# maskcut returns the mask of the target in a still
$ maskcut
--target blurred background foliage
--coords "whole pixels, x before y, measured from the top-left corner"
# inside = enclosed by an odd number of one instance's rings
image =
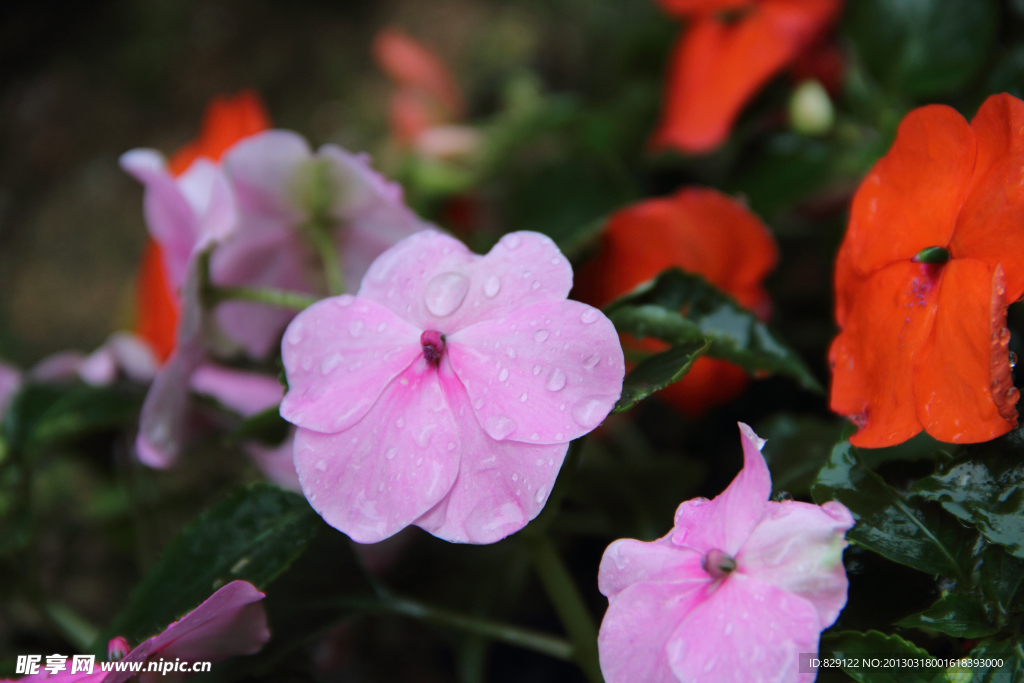
[[[850,0],[834,37],[845,60],[845,77],[832,95],[835,121],[818,135],[800,134],[786,112],[799,79],[787,72],[776,78],[745,110],[728,143],[710,156],[652,155],[646,144],[658,115],[669,52],[682,27],[645,0],[93,0],[40,0],[0,5],[0,356],[24,367],[61,348],[95,349],[113,329],[128,327],[136,266],[145,240],[140,187],[116,166],[119,154],[139,145],[171,152],[193,137],[204,106],[212,96],[251,87],[264,96],[275,125],[299,131],[315,145],[331,142],[372,154],[378,167],[404,184],[410,204],[483,251],[508,230],[529,229],[549,233],[578,264],[585,260],[603,217],[618,207],[690,184],[712,185],[741,197],[768,223],[780,244],[783,260],[768,282],[774,305],[773,325],[827,387],[826,346],[835,334],[830,275],[849,200],[861,177],[890,144],[902,115],[920,103],[947,102],[969,118],[988,94],[1003,91],[1024,97],[1024,3],[1020,0]],[[133,462],[122,426],[142,400],[132,389],[60,391],[40,386],[22,394],[8,416],[0,457],[19,464],[0,468],[0,674],[17,652],[72,652],[86,648],[125,606],[129,590],[188,521],[237,484],[260,479],[246,457],[213,431],[171,472],[153,473]],[[598,438],[588,440],[553,531],[595,614],[607,604],[596,590],[596,566],[608,541],[624,535],[650,540],[664,534],[681,499],[718,493],[741,466],[735,421],[748,421],[764,436],[777,490],[808,500],[819,468],[851,468],[832,447],[844,429],[823,397],[779,376],[754,383],[738,401],[692,420],[655,401],[607,421]],[[582,681],[573,665],[400,617],[295,614],[271,593],[272,623],[301,625],[301,640],[217,676],[273,680],[404,681]],[[413,529],[362,552],[362,561],[400,594],[557,633],[558,622],[536,584],[520,535],[484,548],[452,546]],[[389,82],[372,61],[372,36],[385,25],[400,25],[448,63],[468,100],[466,120],[485,132],[483,151],[471,160],[439,163],[404,154],[388,135]],[[854,588],[840,628],[883,629],[932,603],[948,587],[857,546],[846,554]],[[317,525],[310,551],[278,580],[283,597],[330,576],[359,595],[366,581],[340,535]],[[921,437],[901,447],[862,455],[898,491],[959,454]],[[913,638],[934,653],[957,654],[948,635],[936,630]],[[209,405],[205,418],[222,432],[238,424]],[[1020,355],[1021,312],[1011,309],[1012,348]],[[962,539],[979,556],[987,550],[984,538]],[[922,499],[922,509],[939,515],[936,499]],[[457,200],[469,191],[474,196],[468,213]]]

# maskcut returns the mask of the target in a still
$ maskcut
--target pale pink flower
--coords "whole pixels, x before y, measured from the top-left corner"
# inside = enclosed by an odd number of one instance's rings
[[[23,386],[23,379],[21,371],[17,368],[0,360],[0,419]]]
[[[838,501],[820,506],[796,501],[770,502],[771,478],[760,450],[764,443],[747,425],[740,424],[744,453],[744,469],[715,500],[698,498],[679,505],[673,530],[663,538],[647,543],[630,539],[616,540],[605,552],[599,571],[599,588],[610,600],[599,634],[601,668],[608,683],[699,681],[710,683],[759,680],[813,682],[815,674],[798,672],[798,653],[817,653],[820,632],[832,624],[846,603],[848,584],[842,559],[846,531],[855,524],[851,513]]]
[[[157,371],[158,363],[153,351],[146,342],[131,333],[115,332],[98,348],[90,354],[74,350],[60,351],[41,360],[26,373],[26,380],[40,383],[69,382],[77,379],[93,386],[110,386],[122,375],[134,382],[145,383],[152,381]]]
[[[262,602],[264,594],[245,581],[234,581],[219,589],[205,601],[179,620],[169,625],[163,632],[144,641],[125,655],[123,662],[144,662],[161,658],[172,661],[178,658],[187,662],[207,661],[214,662],[231,657],[252,654],[259,651],[271,639]],[[97,662],[92,673],[71,673],[71,661],[69,657],[65,670],[54,674],[44,671],[18,679],[23,682],[47,681],[54,683],[88,682],[93,683],[124,683],[138,674],[127,671],[102,672]],[[117,637],[109,643],[107,652],[121,654],[128,645],[123,638]],[[144,682],[164,680],[163,675],[150,673],[141,675]]]
[[[298,426],[294,459],[305,496],[326,521],[359,542],[376,542],[413,523],[450,542],[492,543],[523,527],[543,507],[571,441],[597,427],[620,396],[624,371],[623,355],[613,324],[597,309],[565,298],[572,286],[572,268],[549,237],[529,232],[507,234],[486,256],[475,256],[459,241],[435,231],[424,231],[395,245],[373,263],[356,295],[326,299],[303,311],[286,329],[282,352],[290,388],[282,404],[281,415]]]

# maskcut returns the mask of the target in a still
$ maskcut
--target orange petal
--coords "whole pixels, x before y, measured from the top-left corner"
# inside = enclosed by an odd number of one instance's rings
[[[710,152],[725,140],[742,108],[760,88],[820,35],[839,9],[839,0],[765,0],[735,22],[724,21],[719,15],[703,15],[696,17],[676,48],[672,60],[662,121],[652,140],[655,148],[673,147],[692,153]]]
[[[666,13],[678,16],[682,16],[720,12],[734,10],[740,10],[752,8],[755,4],[753,0],[656,0]]]
[[[158,244],[149,238],[144,249],[137,281],[136,296],[136,334],[150,345],[161,362],[167,359],[175,347],[178,307],[177,300],[168,283],[161,250]]]
[[[933,334],[914,360],[914,390],[919,418],[930,435],[942,441],[958,443],[974,443],[990,440],[1011,430],[1017,422],[1016,403],[1020,393],[1013,387],[1008,355],[1009,332],[1006,328],[1006,290],[1001,268],[974,259],[953,259],[945,266],[939,289]]]
[[[924,248],[948,245],[969,184],[974,165],[976,145],[973,132],[964,119],[952,108],[942,105],[930,105],[911,111],[900,124],[896,140],[889,152],[877,163],[861,184],[853,200],[848,228],[843,244],[849,255],[849,265],[863,277],[895,261],[911,259]]]
[[[380,31],[374,39],[373,52],[378,65],[400,86],[412,88],[425,94],[447,110],[447,114],[452,118],[458,118],[463,114],[464,106],[462,96],[457,84],[442,61],[433,53],[402,30],[396,27],[389,27]]]
[[[731,363],[717,359],[704,357],[696,360],[687,375],[681,380],[658,392],[657,396],[688,416],[699,417],[712,408],[727,404],[742,394],[749,383],[749,377],[743,369]]]
[[[600,252],[579,274],[579,289],[588,301],[601,306],[622,295],[668,268],[677,267],[700,274],[714,284],[737,298],[742,305],[766,313],[771,304],[761,282],[777,263],[778,251],[771,233],[760,219],[737,201],[717,191],[703,188],[685,188],[672,196],[642,201],[614,213],[609,219]]]
[[[833,380],[831,390],[831,406],[834,411],[850,418],[861,429],[850,439],[853,444],[864,447],[883,447],[903,442],[923,430],[915,409],[912,362],[926,342],[933,326],[940,270],[936,267],[904,261],[892,264],[874,273],[861,287],[847,317],[845,328],[833,342],[830,352]]]
[[[1024,102],[1006,94],[991,96],[983,105],[971,124],[977,138],[977,160],[969,191],[959,216],[950,246],[953,256],[983,260],[993,267],[1001,263],[1006,274],[1007,300],[1014,301],[1024,295],[1024,171]]]
[[[270,128],[269,117],[258,95],[250,90],[243,90],[233,97],[218,96],[212,99],[205,110],[199,134],[196,140],[177,151],[171,158],[168,165],[173,175],[180,175],[200,156],[216,161],[239,140]]]

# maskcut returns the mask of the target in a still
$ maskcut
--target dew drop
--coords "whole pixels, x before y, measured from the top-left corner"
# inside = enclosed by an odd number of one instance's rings
[[[387,327],[387,323],[385,322],[381,322],[377,327],[376,329],[378,333],[383,332]]]
[[[491,276],[484,285],[484,293],[486,297],[491,298],[495,297],[499,293],[501,285],[500,279],[496,276]]]
[[[404,427],[405,423],[404,417],[399,417],[394,424],[400,429]]]
[[[534,340],[539,343],[545,341],[549,336],[549,332],[542,329],[535,332],[534,336]]]
[[[388,460],[392,460],[397,453],[397,448],[393,447],[389,447],[386,452],[385,455]]]
[[[382,492],[383,491],[385,486],[383,482],[382,482],[378,485],[377,490],[378,492]]]
[[[416,466],[422,466],[423,462],[423,458],[421,457],[419,458],[418,458],[416,462]]]
[[[538,364],[533,366],[533,372],[534,376],[538,375],[542,370],[543,369],[541,365]]]
[[[446,272],[438,275],[431,279],[426,288],[424,296],[425,305],[430,313],[438,317],[445,317],[455,312],[462,304],[468,292],[469,286],[469,279],[463,274],[452,272]]]
[[[531,440],[534,441],[538,441],[540,437],[539,438],[539,434],[535,432],[531,436]]]
[[[357,320],[350,323],[349,328],[349,332],[352,337],[355,338],[359,337],[365,329],[365,325],[362,320]]]
[[[303,322],[297,320],[295,323],[289,326],[287,337],[290,344],[295,345],[301,342],[304,336]]]
[[[355,297],[349,294],[345,294],[336,298],[335,301],[339,307],[345,308],[351,305],[354,301]]]
[[[325,460],[320,460],[316,463],[315,467],[318,471],[322,471],[321,472],[326,470],[326,464]]]
[[[539,288],[540,286],[540,282],[538,281],[534,281],[531,286],[532,289],[535,290]]]
[[[414,440],[419,447],[426,448],[429,446],[433,433],[437,430],[437,424],[427,424],[414,433]]]
[[[573,407],[572,412],[573,419],[581,426],[588,429],[595,427],[605,415],[605,402],[597,398],[590,398],[582,400]]]
[[[497,440],[503,439],[513,433],[517,429],[517,424],[514,420],[502,415],[496,415],[488,418],[485,423],[486,430],[491,437]]]
[[[528,399],[528,395],[524,391],[519,398],[520,402],[526,402]]]
[[[336,353],[333,353],[323,359],[320,364],[320,371],[321,375],[326,377],[338,367],[343,360],[342,356]]]
[[[509,372],[507,368],[504,368],[499,372],[498,379],[501,383],[507,380],[509,375]]]
[[[535,502],[539,504],[543,503],[546,497],[547,493],[545,488],[542,487],[537,490],[535,497]]]
[[[545,387],[548,391],[556,392],[562,390],[566,384],[566,374],[559,368],[554,368],[547,380]]]
[[[501,241],[505,246],[508,250],[513,250],[519,247],[521,243],[521,237],[518,235],[513,233],[505,236]]]
[[[600,361],[600,356],[596,353],[590,356],[584,360],[583,365],[584,369],[590,370],[597,366]]]
[[[454,450],[456,447],[456,443],[454,442],[449,442],[447,445],[447,450],[450,451]]]
[[[485,402],[483,398],[484,397],[479,397],[473,404],[475,409],[480,410],[483,406]]]
[[[516,354],[515,350],[511,347],[507,347],[507,354],[510,359],[514,359],[516,358]]]
[[[592,308],[587,308],[581,315],[580,319],[582,323],[587,324],[591,324],[595,322],[598,318],[600,314],[596,309]]]

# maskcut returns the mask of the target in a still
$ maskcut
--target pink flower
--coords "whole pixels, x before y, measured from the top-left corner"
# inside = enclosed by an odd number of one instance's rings
[[[424,231],[400,242],[375,260],[356,295],[326,299],[300,313],[286,330],[282,353],[290,388],[282,404],[281,415],[298,426],[294,459],[305,496],[326,521],[360,543],[377,542],[414,523],[444,540],[491,544],[522,527],[543,508],[570,441],[594,429],[613,407],[621,392],[625,363],[614,327],[596,308],[565,299],[572,285],[572,268],[549,237],[529,232],[507,234],[486,256],[475,256],[459,241],[434,231]]]
[[[710,683],[741,680],[814,681],[814,674],[798,673],[798,653],[817,653],[820,632],[833,623],[846,602],[848,584],[842,559],[846,532],[855,522],[844,505],[833,501],[820,506],[795,501],[769,502],[772,481],[760,450],[764,443],[748,426],[740,423],[745,466],[725,491],[713,500],[698,498],[680,504],[672,532],[650,544],[632,539],[617,540],[606,550],[599,572],[599,590],[610,599],[599,637],[601,668],[608,683],[699,681]]]
[[[161,633],[142,642],[122,659],[127,662],[144,662],[161,658],[172,661],[178,658],[187,662],[206,661],[215,662],[226,658],[258,652],[270,638],[265,612],[261,601],[265,595],[245,581],[234,581],[219,589],[205,601],[178,621],[171,624]],[[52,675],[45,671],[24,677],[20,681],[44,681],[67,683],[81,681],[95,683],[122,683],[139,674],[128,671],[103,672],[97,663],[92,674],[72,672],[69,658],[66,670]],[[110,642],[107,649],[111,654],[123,652],[128,643],[119,636]],[[163,676],[156,674],[142,674],[142,680],[162,680]]]

